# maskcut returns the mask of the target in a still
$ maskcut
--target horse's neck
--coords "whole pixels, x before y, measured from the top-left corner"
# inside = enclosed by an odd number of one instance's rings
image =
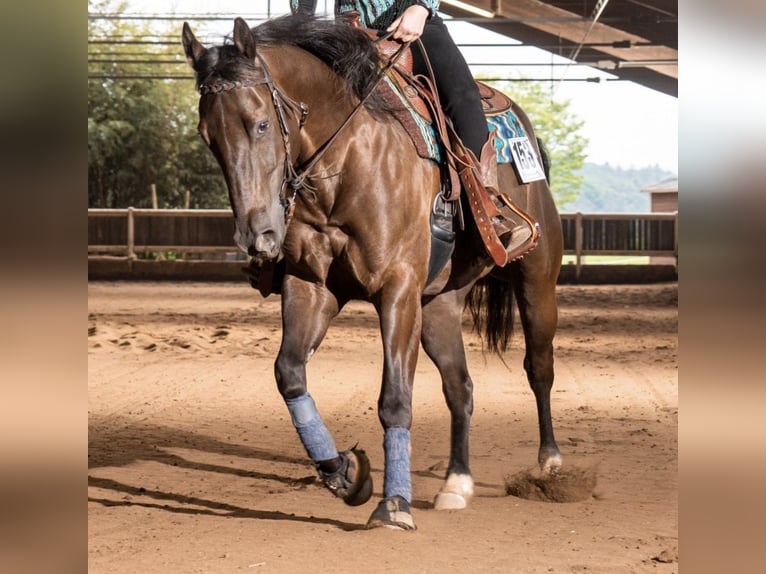
[[[265,47],[261,54],[269,67],[276,84],[292,99],[307,104],[311,119],[321,118],[320,124],[330,129],[343,121],[353,110],[356,100],[351,94],[344,81],[336,76],[327,65],[315,56],[300,48],[292,46]],[[311,124],[318,124],[313,120]]]

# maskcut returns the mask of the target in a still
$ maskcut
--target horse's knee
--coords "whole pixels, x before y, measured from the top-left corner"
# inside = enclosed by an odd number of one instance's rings
[[[400,401],[387,401],[383,404],[379,404],[378,409],[378,415],[380,422],[384,429],[396,427],[410,429],[412,422],[412,413],[411,404],[405,404]]]
[[[278,390],[284,399],[294,398],[305,393],[307,389],[305,371],[305,364],[291,359],[285,355],[280,353],[275,363],[274,371]]]

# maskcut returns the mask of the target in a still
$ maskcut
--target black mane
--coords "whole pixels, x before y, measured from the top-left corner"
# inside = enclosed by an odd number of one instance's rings
[[[252,29],[257,46],[290,45],[300,47],[322,60],[337,74],[344,79],[349,87],[358,98],[363,98],[373,87],[378,78],[381,67],[381,59],[373,42],[364,32],[347,24],[304,15],[288,15],[269,20]],[[210,48],[196,67],[198,87],[210,80],[241,81],[259,75],[256,67],[231,44]],[[382,99],[373,94],[365,105],[373,111],[389,109]]]
[[[380,60],[376,47],[365,33],[347,24],[303,15],[288,15],[267,21],[253,29],[257,45],[272,45],[287,44],[297,46],[315,55],[327,64],[335,73],[344,78],[357,96],[362,97],[369,91],[378,77],[380,69]]]

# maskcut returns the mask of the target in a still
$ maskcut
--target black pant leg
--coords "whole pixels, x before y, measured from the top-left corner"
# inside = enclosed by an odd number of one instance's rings
[[[481,103],[479,92],[468,66],[442,19],[435,15],[426,24],[421,39],[434,72],[437,88],[444,111],[452,121],[458,135],[465,145],[479,157],[482,148],[488,137],[488,129]],[[415,73],[427,75],[427,68],[419,49],[413,46],[413,64]]]

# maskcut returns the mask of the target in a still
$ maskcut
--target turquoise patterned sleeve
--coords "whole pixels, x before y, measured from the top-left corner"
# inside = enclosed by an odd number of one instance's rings
[[[360,21],[362,25],[369,28],[384,29],[407,8],[413,5],[421,5],[429,10],[429,17],[435,16],[441,0],[335,0],[335,14],[344,14],[350,11],[358,12],[360,16]],[[290,0],[294,3],[299,0]]]

